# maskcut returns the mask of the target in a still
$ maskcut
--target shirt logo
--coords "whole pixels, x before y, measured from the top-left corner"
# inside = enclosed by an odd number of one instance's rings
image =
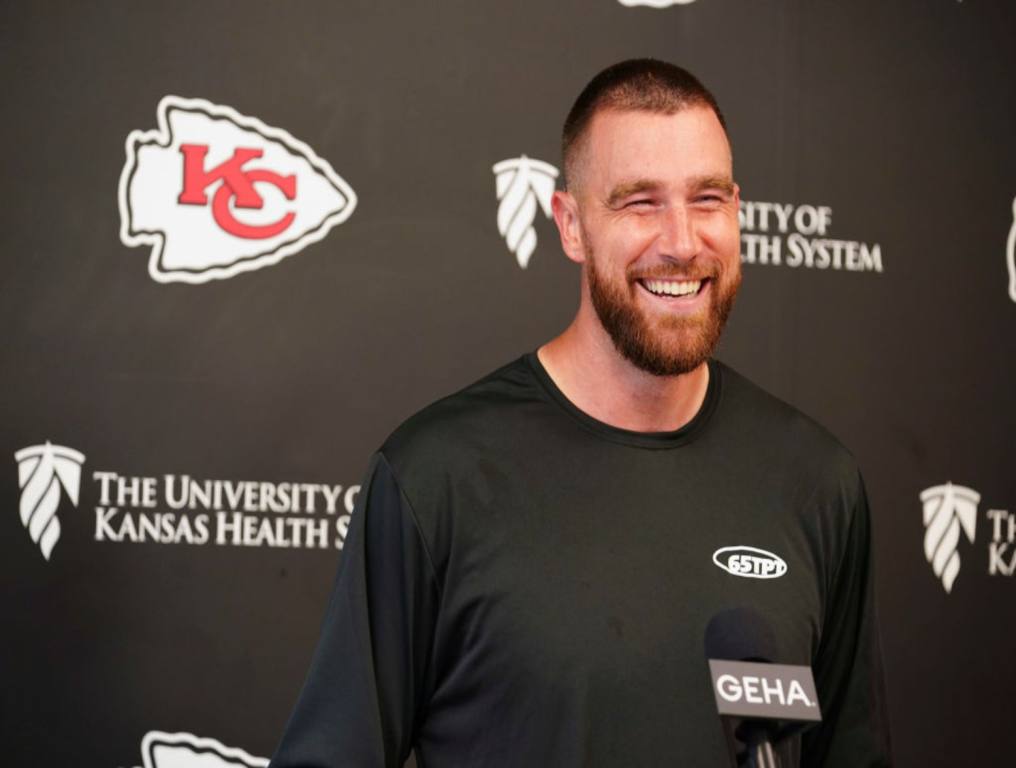
[[[787,564],[780,556],[765,550],[748,546],[741,545],[719,548],[713,555],[713,562],[719,567],[732,575],[748,578],[771,579],[783,576],[788,570]]]
[[[158,282],[203,283],[272,265],[325,237],[331,228],[346,220],[356,207],[357,196],[348,184],[308,146],[281,129],[268,126],[256,118],[242,115],[229,107],[170,95],[160,101],[157,112],[158,130],[132,131],[126,141],[126,159],[117,193],[121,220],[120,240],[127,246],[150,246],[149,273]]]
[[[551,200],[559,170],[548,163],[523,156],[502,161],[492,166],[496,179],[496,194],[499,204],[497,215],[498,232],[503,236],[510,251],[515,254],[520,268],[525,269],[536,246],[537,239],[533,224],[539,206],[547,217],[551,217]]]

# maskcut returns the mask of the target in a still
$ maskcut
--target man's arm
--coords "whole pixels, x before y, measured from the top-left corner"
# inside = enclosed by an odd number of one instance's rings
[[[427,663],[430,656],[439,591],[432,563],[417,529],[411,509],[383,455],[377,454],[373,458],[353,513],[334,588],[324,620],[320,639],[305,684],[271,764],[272,768],[401,768],[410,754],[420,722],[420,709],[429,697]]]
[[[827,600],[826,615],[820,646],[813,665],[823,720],[822,724],[803,735],[802,767],[831,768],[879,768],[890,765],[889,726],[875,601],[869,508],[862,480],[858,477],[856,498],[842,556]]]

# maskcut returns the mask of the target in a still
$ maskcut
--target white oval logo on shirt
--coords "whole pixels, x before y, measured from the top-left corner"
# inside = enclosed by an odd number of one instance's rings
[[[733,575],[742,577],[766,579],[777,578],[784,575],[788,569],[786,562],[780,557],[763,549],[747,546],[732,546],[718,549],[713,555],[713,562],[722,569]]]

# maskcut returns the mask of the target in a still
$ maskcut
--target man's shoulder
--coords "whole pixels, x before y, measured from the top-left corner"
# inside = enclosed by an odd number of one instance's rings
[[[519,407],[539,400],[538,386],[529,364],[525,355],[499,368],[460,390],[425,407],[404,421],[384,442],[381,451],[397,473],[412,466],[428,465],[432,468],[455,463],[474,454],[479,445],[488,444],[493,436],[506,427]]]
[[[738,432],[749,445],[764,446],[768,454],[774,458],[793,462],[803,474],[810,472],[851,483],[859,475],[858,464],[852,452],[825,426],[796,407],[766,390],[729,366],[718,362],[722,372],[723,416]]]

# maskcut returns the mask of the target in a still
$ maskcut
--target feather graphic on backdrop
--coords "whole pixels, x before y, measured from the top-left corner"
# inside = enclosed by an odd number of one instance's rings
[[[60,486],[64,488],[73,505],[77,507],[80,482],[81,466],[85,459],[84,455],[72,449],[53,445],[47,441],[44,445],[31,446],[15,453],[15,459],[18,463],[19,485],[21,489],[19,508],[22,523],[28,530],[33,542],[37,543],[45,559],[48,560],[61,531],[60,524],[56,514],[60,499]]]
[[[554,191],[558,170],[550,164],[523,156],[502,161],[492,166],[496,179],[496,194],[500,203],[497,215],[498,230],[505,239],[509,249],[515,254],[520,268],[526,268],[537,242],[536,234],[532,225],[536,215],[538,204],[547,217],[551,217],[551,198]]]
[[[924,549],[926,558],[931,565],[936,576],[940,578],[947,593],[951,592],[952,587],[960,568],[960,559],[957,548],[962,530],[970,542],[974,541],[978,505],[980,500],[980,494],[967,487],[947,483],[924,490],[919,496],[923,505],[923,517],[925,528]]]

